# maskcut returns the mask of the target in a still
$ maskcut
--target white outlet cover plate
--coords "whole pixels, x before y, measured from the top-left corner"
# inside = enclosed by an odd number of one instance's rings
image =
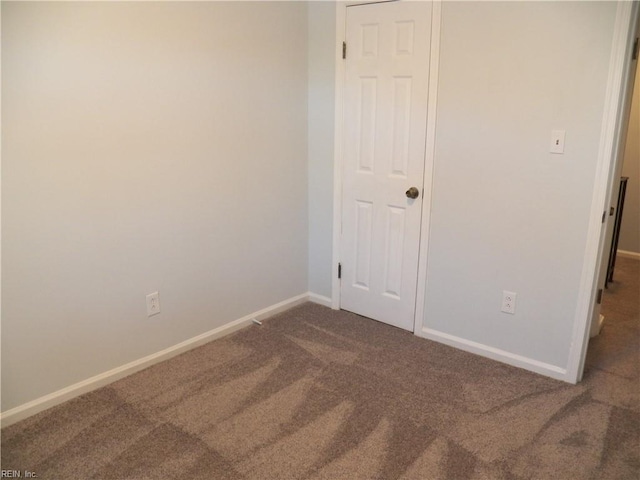
[[[159,294],[157,291],[146,296],[147,313],[148,317],[161,313],[160,312]]]
[[[505,313],[515,314],[515,310],[516,304],[517,293],[508,291],[503,291],[503,295],[501,311]]]

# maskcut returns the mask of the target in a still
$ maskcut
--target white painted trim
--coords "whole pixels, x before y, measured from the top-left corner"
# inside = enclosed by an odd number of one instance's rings
[[[338,279],[338,264],[340,260],[340,248],[342,228],[342,177],[343,155],[343,116],[345,69],[345,63],[342,57],[342,44],[345,40],[346,30],[346,2],[338,2],[336,6],[335,74],[334,134],[334,164],[333,187],[333,220],[332,259],[332,309],[340,309],[340,279]]]
[[[423,328],[420,333],[421,337],[454,347],[461,350],[479,355],[494,360],[563,381],[569,381],[566,370],[560,367],[542,362],[526,357],[465,339],[432,329],[427,328]]]
[[[414,316],[414,332],[417,336],[423,326],[426,303],[426,294],[431,213],[435,159],[435,149],[437,101],[439,70],[442,5],[441,0],[434,0],[432,4],[432,18],[431,33],[428,102],[427,113],[427,129],[425,143],[425,160],[423,180],[422,214],[421,223],[416,300]]]
[[[611,172],[615,169],[615,160],[620,141],[620,132],[625,101],[628,94],[628,77],[631,60],[630,50],[638,11],[638,2],[618,1],[611,52],[609,71],[597,164],[586,245],[579,294],[574,322],[572,338],[567,367],[567,381],[577,383],[582,377],[588,344],[590,328],[598,285],[599,268],[605,253],[604,237],[606,232],[601,220],[602,212],[608,209],[612,178]]]
[[[310,292],[308,292],[308,300],[313,303],[314,303],[331,308],[332,308],[332,298]]]
[[[64,388],[4,412],[0,413],[0,422],[3,428],[40,412],[137,372],[216,339],[220,338],[251,324],[254,319],[261,321],[265,319],[308,301],[325,298],[308,292],[283,301],[233,321],[214,329],[165,349]]]
[[[640,253],[636,252],[622,250],[618,249],[617,252],[618,256],[632,259],[636,260],[640,260]]]

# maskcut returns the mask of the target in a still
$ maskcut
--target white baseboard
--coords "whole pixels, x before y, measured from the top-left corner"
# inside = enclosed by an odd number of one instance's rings
[[[332,298],[328,297],[310,292],[309,291],[309,296],[308,300],[311,302],[322,305],[327,307],[332,308]]]
[[[49,408],[113,382],[211,341],[229,334],[252,323],[253,318],[260,321],[308,301],[319,303],[325,299],[320,296],[307,292],[230,322],[224,325],[160,351],[87,379],[4,412],[0,413],[0,423],[3,428]]]
[[[622,250],[618,249],[617,251],[617,255],[621,257],[632,258],[630,259],[640,260],[640,253],[629,251]]]
[[[488,358],[550,377],[556,379],[572,383],[567,376],[567,370],[556,366],[505,351],[479,343],[468,340],[435,330],[427,328],[423,328],[419,333],[419,336]]]

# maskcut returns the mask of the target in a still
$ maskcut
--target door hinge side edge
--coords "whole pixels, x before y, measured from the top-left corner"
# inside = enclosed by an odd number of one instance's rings
[[[342,270],[341,263],[338,263],[338,279],[341,279]]]
[[[346,59],[346,41],[343,41],[342,46],[342,58],[345,59]]]

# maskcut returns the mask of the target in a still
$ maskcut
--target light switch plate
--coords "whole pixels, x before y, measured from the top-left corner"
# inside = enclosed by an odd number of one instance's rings
[[[565,136],[565,130],[552,130],[551,134],[550,153],[560,154],[564,154]]]

